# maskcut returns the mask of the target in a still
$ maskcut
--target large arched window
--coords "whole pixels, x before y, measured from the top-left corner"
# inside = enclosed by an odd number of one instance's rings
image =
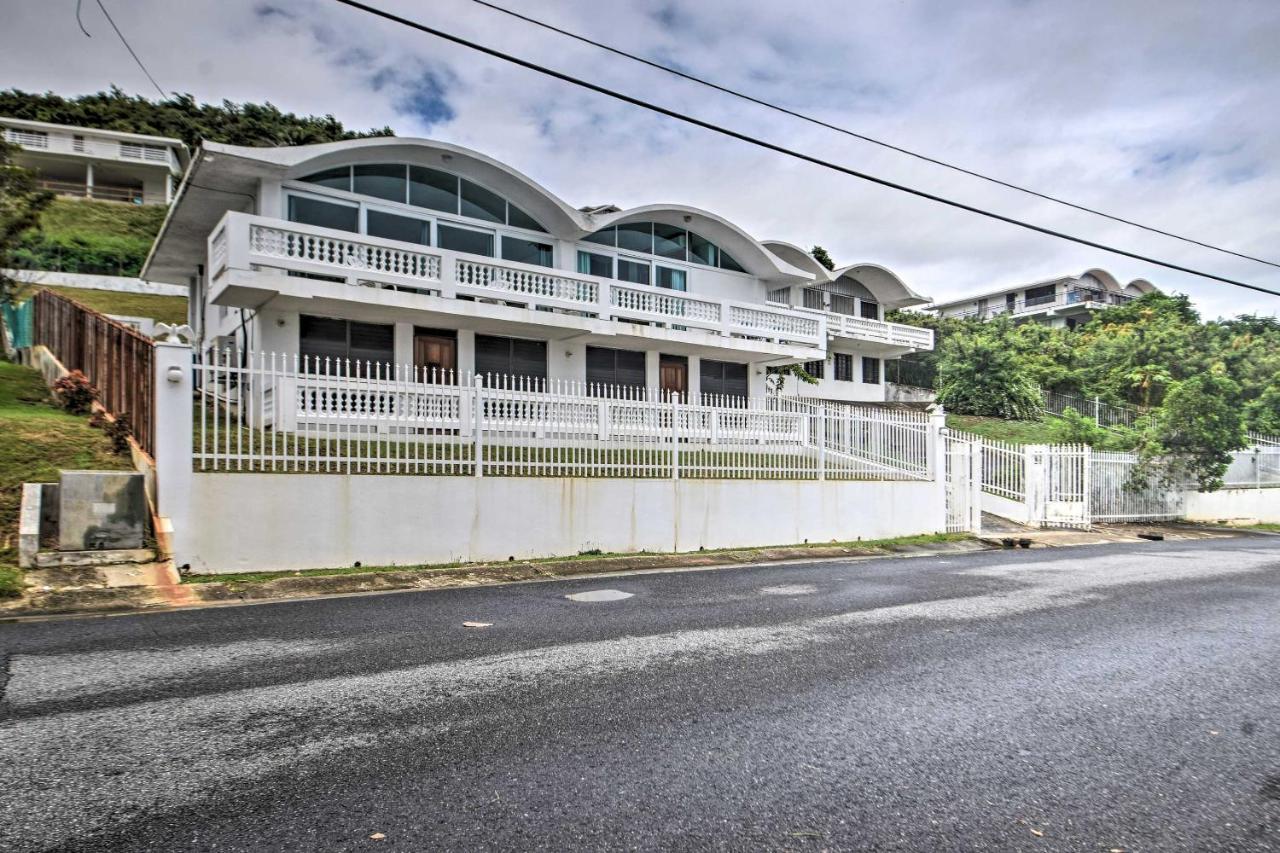
[[[712,242],[684,228],[653,222],[634,222],[611,226],[584,237],[586,241],[629,251],[719,268],[735,272],[745,272],[744,268],[734,259]]]
[[[532,217],[500,195],[457,175],[428,167],[404,164],[358,164],[327,169],[298,179],[302,182],[488,222],[545,233],[546,229]]]

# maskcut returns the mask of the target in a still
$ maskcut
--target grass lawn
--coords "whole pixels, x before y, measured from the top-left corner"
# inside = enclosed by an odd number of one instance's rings
[[[1057,420],[1048,416],[1042,420],[1016,421],[997,418],[948,414],[945,419],[949,428],[977,434],[990,439],[1021,444],[1054,444],[1052,424]]]
[[[143,294],[57,286],[49,286],[50,290],[75,300],[94,310],[107,314],[149,317],[161,322],[177,324],[187,323],[187,297]]]
[[[413,571],[432,572],[469,566],[500,565],[492,563],[447,563],[443,564],[388,566],[352,566],[295,571],[291,570],[241,573],[199,574],[185,576],[182,582],[191,584],[208,583],[225,583],[231,585],[259,583],[281,578],[303,576],[333,576],[396,571]],[[818,542],[799,545],[768,546],[760,548],[731,548],[707,550],[691,553],[695,555],[760,550],[770,550],[774,548],[821,548],[834,546],[869,549],[888,549],[898,546],[922,545],[969,540],[969,534],[955,533],[934,533],[885,539],[848,542]],[[613,557],[656,556],[655,552],[623,553],[588,552],[575,556],[532,559],[518,561],[522,563],[541,563],[599,559]]]
[[[104,433],[89,426],[87,416],[68,415],[55,407],[39,373],[32,369],[0,361],[0,597],[17,595],[20,590],[20,573],[17,567],[17,527],[23,482],[56,482],[60,469],[132,470],[129,458],[115,455]]]

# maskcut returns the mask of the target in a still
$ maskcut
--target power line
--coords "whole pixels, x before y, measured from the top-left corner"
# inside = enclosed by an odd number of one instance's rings
[[[338,3],[511,63],[553,78],[712,132],[872,183],[1032,231],[1195,276],[1277,296],[1280,292],[1245,282],[1220,276],[1061,232],[901,184],[844,166],[637,98],[538,64],[355,0],[334,0]]]
[[[136,63],[159,93],[163,100],[169,96],[163,89],[156,81],[127,40],[124,35],[111,17],[102,0],[97,0],[97,4],[100,8],[106,17],[108,21]]]
[[[778,104],[714,82],[545,22],[484,0],[471,0],[476,4],[536,26],[692,82],[809,123],[901,154],[1009,189],[1123,224],[1218,252],[1278,268],[1280,263],[1267,260],[1131,220],[960,166],[823,120]]]

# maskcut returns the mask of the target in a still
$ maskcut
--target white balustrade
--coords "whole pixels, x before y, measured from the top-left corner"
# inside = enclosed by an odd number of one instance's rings
[[[294,228],[254,223],[249,228],[249,251],[253,255],[272,260],[295,260],[345,271],[380,272],[401,277],[431,281],[440,280],[441,260],[440,255],[405,249],[372,238],[340,237]]]
[[[652,288],[632,287],[614,284],[610,288],[610,305],[622,311],[654,316],[682,323],[703,323],[720,324],[722,315],[721,304],[684,295],[679,292]]]
[[[821,325],[818,319],[799,314],[788,309],[761,308],[738,305],[731,305],[729,317],[731,326],[749,332],[770,334],[786,338],[812,340],[820,335]]]
[[[598,284],[593,280],[571,276],[552,271],[542,271],[489,262],[476,261],[458,258],[456,262],[456,283],[460,286],[478,287],[532,297],[541,297],[579,303],[594,304],[598,299]]]

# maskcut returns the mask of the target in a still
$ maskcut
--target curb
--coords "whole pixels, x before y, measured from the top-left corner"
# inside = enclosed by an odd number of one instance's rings
[[[401,591],[466,588],[647,571],[708,569],[778,563],[942,555],[993,550],[988,544],[975,540],[927,545],[903,545],[886,548],[860,548],[849,546],[818,546],[798,548],[749,549],[703,553],[606,557],[600,559],[493,563],[441,569],[411,569],[355,574],[284,577],[268,581],[240,584],[230,581],[180,585],[191,596],[187,602],[175,603],[174,597],[159,587],[134,587],[71,589],[30,594],[24,602],[0,610],[0,622],[30,617],[123,614],[307,599],[329,596]]]

